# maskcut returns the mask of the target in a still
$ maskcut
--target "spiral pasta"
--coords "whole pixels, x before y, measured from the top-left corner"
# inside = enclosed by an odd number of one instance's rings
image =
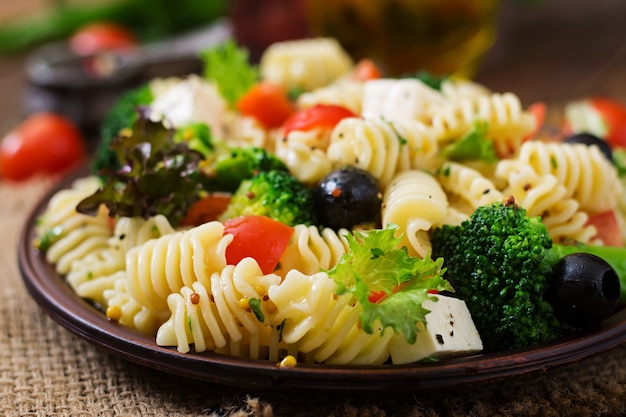
[[[384,192],[382,207],[382,223],[384,227],[390,224],[395,224],[403,234],[403,243],[407,246],[409,253],[423,258],[429,254],[431,249],[428,232],[433,226],[441,223],[447,217],[448,205],[447,196],[435,178],[431,175],[422,171],[408,170],[397,174]]]
[[[337,232],[329,228],[324,228],[320,231],[316,226],[296,225],[294,228],[294,233],[279,262],[280,267],[275,273],[284,276],[289,270],[296,269],[306,274],[312,274],[324,270],[330,269],[335,266],[343,254],[348,251],[348,242],[345,236],[348,232],[344,229]]]
[[[431,116],[431,124],[441,132],[440,140],[444,142],[460,138],[464,133],[468,131],[476,120],[482,120],[488,123],[487,137],[494,143],[494,147],[498,155],[505,157],[515,154],[521,145],[522,141],[535,127],[534,118],[522,108],[519,98],[514,93],[494,94],[488,95],[465,96],[437,109]]]
[[[49,233],[53,236],[45,254],[47,262],[54,265],[58,274],[65,275],[70,271],[74,262],[78,261],[89,254],[105,250],[108,245],[108,239],[111,234],[110,222],[106,210],[101,208],[94,217],[76,212],[76,207],[79,202],[93,193],[100,186],[97,177],[88,177],[74,182],[70,188],[59,191],[50,200],[46,209],[40,217],[37,229],[38,236],[43,240]]]
[[[333,105],[338,105],[350,110],[356,114],[360,114],[362,109],[362,99],[364,86],[363,82],[354,80],[344,80],[342,79],[331,84],[302,94],[297,98],[296,103],[299,108],[308,108],[318,104]]]
[[[264,324],[262,319],[253,312],[249,306],[253,299],[259,301],[260,314],[271,315],[266,302],[260,302],[267,295],[268,286],[280,283],[280,277],[274,274],[264,275],[256,261],[251,258],[245,258],[235,266],[229,265],[219,272],[214,272],[208,283],[195,282],[190,286],[185,286],[177,293],[172,293],[167,299],[172,315],[157,331],[157,344],[165,346],[177,346],[179,351],[188,352],[192,343],[196,352],[201,352],[208,349],[214,351],[258,359],[268,357],[269,343],[272,331],[270,327]]]
[[[305,183],[313,184],[319,181],[328,173],[332,170],[332,163],[326,154],[330,133],[325,129],[316,128],[308,131],[292,131],[287,136],[277,140],[275,144],[275,154],[290,170],[296,178]]]
[[[126,256],[126,269],[129,295],[141,305],[157,311],[167,310],[167,297],[173,292],[179,291],[184,285],[189,286],[199,280],[205,284],[209,282],[211,273],[222,270],[226,266],[225,249],[232,240],[232,235],[224,234],[224,226],[219,221],[213,221],[188,230],[166,235],[156,239],[152,239],[141,245],[131,249]]]
[[[328,85],[350,71],[353,65],[352,60],[335,39],[329,38],[312,38],[279,42],[270,45],[264,52],[260,61],[260,70],[262,78],[281,85],[287,89],[299,88],[308,91]]]
[[[479,207],[497,201],[502,200],[503,196],[490,179],[487,178],[478,171],[462,164],[455,162],[445,162],[436,173],[436,178],[446,192],[460,197],[469,205],[470,209],[469,214]]]
[[[540,216],[554,242],[565,243],[572,240],[589,244],[602,244],[594,239],[597,233],[596,228],[592,225],[587,225],[588,214],[580,210],[579,203],[575,199],[566,197],[567,189],[552,175],[539,175],[529,166],[522,166],[517,170],[510,173],[508,177],[508,186],[504,193],[508,195],[513,195],[517,204],[526,209],[528,216]]]
[[[500,161],[496,170],[496,176],[506,178],[511,171],[518,170],[520,166],[530,166],[539,175],[554,175],[560,184],[564,185],[566,192],[563,198],[575,198],[579,203],[581,209],[593,213],[611,210],[616,206],[623,191],[615,168],[601,152],[597,146],[589,146],[582,144],[573,144],[558,142],[551,143],[536,141],[528,141],[523,144],[517,157],[509,160]]]
[[[397,172],[411,169],[434,170],[441,162],[437,156],[439,149],[436,132],[419,122],[405,123],[391,123],[381,119],[373,120],[357,118],[345,118],[336,125],[332,132],[327,152],[328,159],[336,166],[347,164],[356,166],[369,172],[380,181],[381,186],[386,186]]]

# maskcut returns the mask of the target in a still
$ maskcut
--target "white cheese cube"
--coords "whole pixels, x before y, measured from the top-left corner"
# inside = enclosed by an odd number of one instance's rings
[[[440,358],[450,356],[468,355],[482,351],[483,345],[470,313],[464,301],[459,299],[440,295],[436,295],[437,301],[426,300],[422,305],[430,311],[426,316],[426,327],[421,322],[418,326],[419,332],[415,343],[410,345],[401,333],[394,335],[389,345],[391,359],[394,364],[402,364],[415,362],[428,357],[435,357]]]
[[[362,104],[362,116],[367,119],[382,119],[398,123],[408,123],[428,117],[429,111],[432,107],[442,105],[447,101],[442,94],[416,79],[377,79],[365,82],[363,89]]]
[[[191,123],[203,122],[210,126],[212,134],[218,137],[223,137],[223,125],[222,121],[227,110],[227,104],[218,91],[215,85],[196,75],[192,75],[164,89],[150,104],[150,119],[154,121],[164,120],[169,126],[178,127]]]

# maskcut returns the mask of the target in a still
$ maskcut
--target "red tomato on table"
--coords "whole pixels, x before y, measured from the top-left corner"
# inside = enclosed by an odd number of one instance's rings
[[[118,24],[106,22],[97,22],[86,25],[78,30],[70,37],[69,41],[70,49],[78,55],[91,55],[99,52],[116,49],[121,49],[136,46],[138,42],[133,33]]]
[[[65,117],[50,112],[40,112],[32,115],[8,133],[0,143],[0,177],[9,180],[17,181],[24,180],[37,173],[50,174],[60,173],[72,167],[82,160],[86,153],[86,148],[83,136],[76,126]]]
[[[251,215],[234,218],[224,222],[224,234],[233,234],[233,240],[226,249],[226,256],[227,264],[234,265],[246,257],[251,257],[256,260],[264,274],[268,274],[274,271],[294,232],[293,228],[268,217]]]

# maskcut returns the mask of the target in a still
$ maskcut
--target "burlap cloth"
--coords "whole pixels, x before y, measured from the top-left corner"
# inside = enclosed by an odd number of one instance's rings
[[[50,184],[50,180],[37,179],[18,186],[0,185],[0,293],[0,416],[18,416],[320,416],[532,416],[610,416],[626,414],[626,368],[622,364],[626,358],[626,346],[572,364],[554,368],[539,374],[448,392],[359,395],[306,392],[282,392],[271,389],[256,392],[190,380],[146,368],[117,357],[84,341],[57,324],[31,299],[21,280],[16,253],[19,232],[30,209]]]

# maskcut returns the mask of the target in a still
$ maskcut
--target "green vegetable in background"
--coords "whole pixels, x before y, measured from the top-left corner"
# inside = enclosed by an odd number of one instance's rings
[[[338,285],[337,294],[352,293],[363,307],[360,323],[364,331],[372,333],[375,326],[390,327],[403,334],[409,344],[415,343],[418,330],[416,324],[420,322],[426,323],[425,316],[429,311],[422,307],[422,303],[429,297],[429,291],[451,291],[452,287],[442,276],[443,259],[432,260],[428,256],[423,259],[408,256],[406,247],[400,247],[401,238],[396,237],[397,226],[390,226],[385,229],[373,230],[363,234],[358,232],[347,235],[350,249],[328,273]],[[386,298],[374,303],[369,300],[370,294],[382,292],[386,294]]]
[[[53,6],[39,14],[11,22],[3,22],[0,26],[0,54],[13,53],[48,41],[66,38],[86,24],[98,21],[108,21],[118,23],[132,30],[141,41],[152,41],[202,25],[208,24],[216,18],[225,15],[227,4],[224,0],[119,0],[92,4],[67,4],[62,1],[53,2]]]
[[[252,87],[259,79],[259,75],[258,68],[249,63],[248,54],[247,50],[238,46],[233,39],[221,45],[202,51],[200,56],[204,63],[204,77],[216,84],[218,89],[221,94],[231,106],[234,106],[238,99]]]

